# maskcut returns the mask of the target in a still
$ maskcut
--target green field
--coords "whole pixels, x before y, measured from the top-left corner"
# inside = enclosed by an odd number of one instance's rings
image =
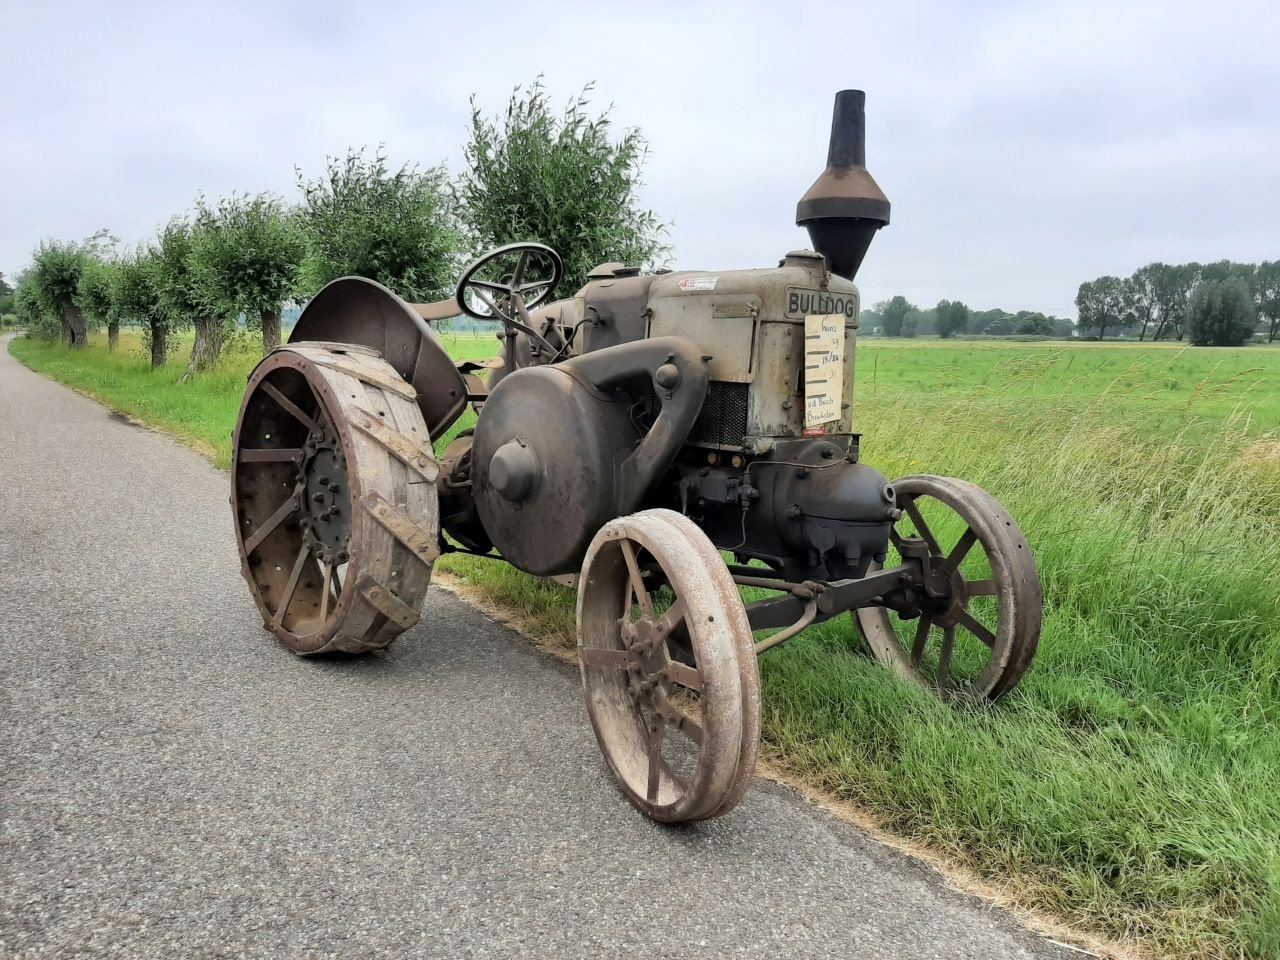
[[[1087,343],[988,344],[868,340],[860,345],[855,410],[865,460],[890,476],[926,471],[965,477],[986,487],[1009,506],[1035,548],[1045,586],[1047,613],[1039,658],[1020,688],[993,707],[946,705],[898,681],[859,654],[848,624],[828,624],[761,658],[768,755],[787,769],[1002,886],[1013,898],[1092,931],[1172,957],[1275,958],[1280,946],[1280,348],[1221,350]],[[192,442],[226,466],[236,410],[252,354],[232,354],[218,373],[177,387],[181,364],[151,374],[134,340],[113,356],[98,343],[75,357],[59,346],[17,340],[12,351],[28,364]],[[452,558],[441,562],[549,633],[570,634],[573,596],[487,561]],[[496,345],[491,339],[454,338],[449,345],[462,356],[488,355]]]

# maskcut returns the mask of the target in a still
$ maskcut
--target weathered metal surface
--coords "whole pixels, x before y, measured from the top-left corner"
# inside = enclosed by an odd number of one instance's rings
[[[706,368],[696,347],[684,338],[671,337],[624,344],[555,365],[525,368],[502,380],[487,399],[476,429],[472,462],[473,492],[485,530],[502,555],[525,571],[546,576],[576,571],[593,534],[609,519],[636,510],[681,447],[698,412],[707,386]],[[649,382],[661,408],[645,432],[638,431],[633,415],[634,397],[617,389],[625,383]]]
[[[244,575],[268,629],[293,651],[305,654],[334,651],[358,652],[385,647],[409,625],[403,607],[416,612],[429,583],[438,521],[434,479],[437,471],[422,414],[386,362],[366,349],[340,354],[309,344],[292,344],[269,353],[251,375],[233,439],[232,502]],[[386,525],[352,505],[372,500],[400,504],[397,515],[415,530],[414,547],[406,547]],[[385,389],[381,383],[394,378],[402,389]]]
[[[1016,523],[999,502],[973,483],[953,478],[916,475],[902,478],[894,484],[905,516],[899,525],[913,527],[916,536],[909,540],[894,534],[898,553],[904,557],[917,556],[924,560],[923,579],[910,602],[907,613],[917,614],[909,648],[895,624],[902,622],[889,608],[869,606],[856,610],[853,618],[873,655],[906,679],[927,685],[948,697],[957,693],[993,699],[1015,686],[1034,658],[1041,630],[1043,603],[1040,582],[1032,551]],[[953,544],[941,544],[929,524],[921,504],[930,500],[961,518],[965,531]],[[967,676],[953,670],[957,641],[966,633],[985,648],[981,667]],[[977,580],[967,579],[959,569],[968,556],[991,573]],[[979,615],[972,602],[978,597],[994,597],[993,609]],[[942,633],[935,656],[930,642],[935,629]]]
[[[877,230],[889,222],[890,203],[865,167],[865,94],[858,90],[844,90],[836,95],[826,168],[798,203],[795,223],[808,229],[814,249],[826,256],[833,274],[850,279],[854,277]]]
[[[345,277],[329,283],[307,304],[290,336],[290,344],[304,342],[351,345],[373,349],[392,369],[387,371],[416,390],[418,405],[431,436],[442,436],[466,407],[466,386],[438,336],[418,312],[381,284],[361,277]]]
[[[749,785],[755,767],[759,730],[759,681],[749,624],[739,595],[712,543],[687,518],[668,510],[648,510],[608,523],[592,542],[579,577],[578,640],[586,705],[600,748],[624,795],[646,815],[666,823],[719,817],[733,809]],[[692,652],[692,664],[673,658],[669,643],[678,630]],[[668,583],[675,597],[665,611],[656,607],[652,591],[659,581]],[[670,744],[668,730],[685,741]]]

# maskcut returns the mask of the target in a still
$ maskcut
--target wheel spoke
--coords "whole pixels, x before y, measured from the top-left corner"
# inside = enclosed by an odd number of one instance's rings
[[[537,290],[544,289],[550,285],[550,280],[542,280],[524,284],[519,287],[518,291],[521,295]]]
[[[522,250],[519,255],[516,267],[511,276],[510,283],[510,289],[517,290],[520,288],[528,262],[528,250]]]
[[[995,596],[997,592],[996,582],[992,579],[985,579],[981,580],[966,581],[965,590],[970,597],[977,596]]]
[[[992,631],[970,614],[968,610],[961,610],[957,615],[957,621],[971,633],[983,642],[987,647],[993,648],[996,637]]]
[[[302,423],[313,433],[323,433],[321,426],[317,421],[306,413],[272,384],[265,380],[259,386],[270,396],[286,411]]]
[[[664,730],[663,724],[657,724],[650,732],[648,742],[648,777],[646,795],[647,801],[652,802],[656,800],[663,766],[661,752]]]
[[[948,556],[942,566],[949,571],[957,570],[977,540],[977,536],[973,529],[969,527]]]
[[[940,651],[939,664],[936,680],[937,686],[941,688],[947,686],[949,682],[954,651],[955,635],[954,627],[945,627]]]
[[[277,627],[282,624],[292,600],[302,572],[311,552],[310,546],[304,541],[296,559],[280,602],[273,616],[272,621],[273,626]]]
[[[700,673],[697,669],[678,661],[671,661],[665,669],[668,676],[672,681],[679,685],[695,692],[700,692],[702,688]]]
[[[625,669],[636,662],[636,657],[631,651],[599,648],[583,648],[580,652],[581,662],[586,665],[606,668]]]
[[[908,497],[903,503],[903,507],[914,523],[918,534],[928,545],[932,554],[940,556],[942,552],[938,542],[929,528],[920,512],[915,497]]]
[[[620,542],[629,573],[631,584],[642,612],[643,617],[648,620],[652,620],[654,616],[652,601],[645,587],[633,545],[631,541],[625,539]]]
[[[295,490],[280,506],[251,536],[244,541],[244,551],[246,556],[250,553],[291,514],[298,508],[298,498]]]
[[[911,653],[911,662],[913,667],[918,668],[922,662],[928,639],[929,632],[932,624],[930,619],[922,615],[918,624]]]
[[[327,620],[329,603],[331,594],[331,584],[334,565],[331,560],[325,563],[323,581],[321,593],[321,603],[319,616],[322,623]]]
[[[505,295],[509,295],[513,292],[510,286],[494,282],[478,280],[472,279],[468,285],[486,290],[495,293]]]
[[[655,701],[656,708],[661,716],[674,728],[700,746],[703,740],[703,731],[701,726],[692,718],[679,709],[664,695],[659,694]]]
[[[684,619],[686,611],[684,602],[681,598],[677,597],[670,607],[659,618],[656,623],[657,632],[664,639],[668,638]]]
[[[292,462],[302,454],[302,450],[298,448],[242,448],[239,452],[239,461],[243,463],[266,462]]]
[[[478,297],[490,310],[492,317],[502,317],[503,315],[496,305],[495,301],[483,290],[479,289],[475,291]]]

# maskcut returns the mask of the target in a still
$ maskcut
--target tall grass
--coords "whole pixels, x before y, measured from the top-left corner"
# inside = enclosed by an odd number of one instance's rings
[[[1280,351],[1136,351],[1097,346],[877,345],[860,353],[857,407],[865,459],[890,476],[925,471],[965,477],[986,487],[1012,509],[1036,551],[1048,602],[1040,655],[1020,688],[994,706],[946,705],[896,679],[861,655],[848,621],[826,623],[762,657],[766,748],[774,761],[999,883],[1021,903],[1169,956],[1207,958],[1280,957],[1280,436],[1276,435]],[[247,366],[176,388],[171,377],[115,370],[122,363],[95,348],[77,355],[24,341],[14,351],[34,366],[224,453]],[[489,561],[455,557],[442,562],[549,633],[572,635],[573,595]],[[493,349],[488,340],[455,344],[473,356]]]

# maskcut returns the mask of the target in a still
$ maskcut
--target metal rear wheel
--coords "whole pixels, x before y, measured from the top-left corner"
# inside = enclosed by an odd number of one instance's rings
[[[957,695],[994,699],[1015,687],[1036,654],[1042,624],[1043,600],[1040,581],[1031,548],[1007,510],[987,492],[966,480],[914,474],[893,483],[903,515],[892,530],[888,566],[898,564],[903,550],[927,548],[939,595],[923,597],[919,618],[905,619],[892,610],[877,606],[854,610],[854,620],[871,655],[906,679],[921,684],[948,698]]]
[[[276,348],[251,373],[234,436],[231,499],[243,572],[267,629],[296,654],[361,653],[383,648],[417,621],[438,551],[437,465],[414,391],[376,351],[350,345],[303,343]]]
[[[651,818],[670,823],[713,818],[731,811],[743,796],[753,775],[758,750],[760,706],[758,669],[745,608],[723,561],[706,535],[682,514],[656,508],[614,520],[598,533],[588,550],[578,582],[578,642],[587,711],[604,757],[626,799]],[[683,663],[672,656],[673,635],[692,648],[692,663]],[[671,586],[669,603],[655,603],[655,589],[660,583]]]

